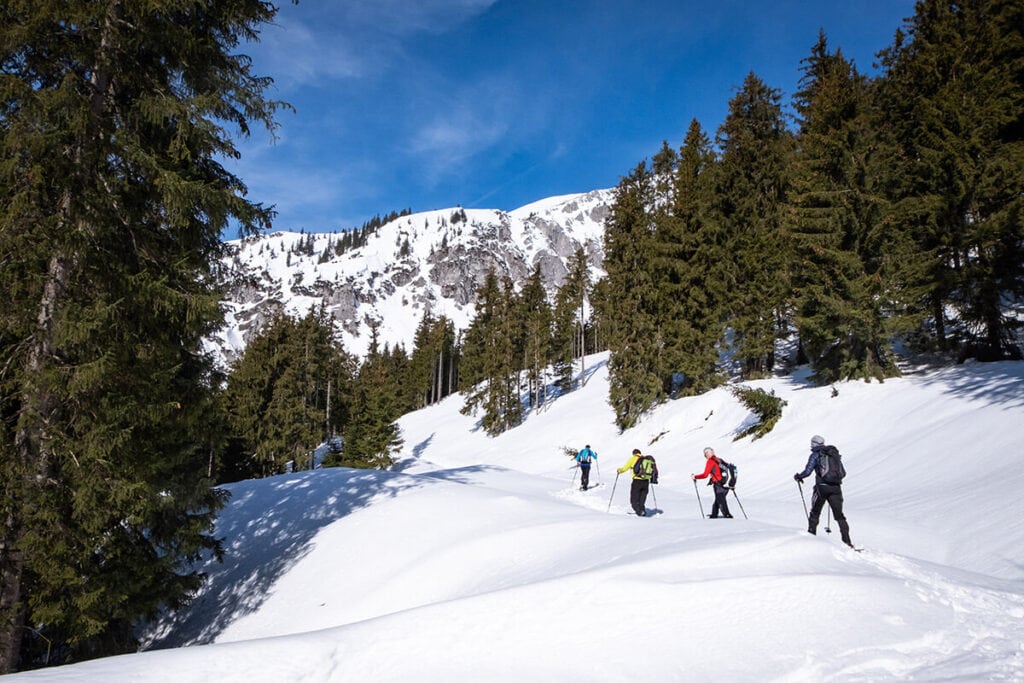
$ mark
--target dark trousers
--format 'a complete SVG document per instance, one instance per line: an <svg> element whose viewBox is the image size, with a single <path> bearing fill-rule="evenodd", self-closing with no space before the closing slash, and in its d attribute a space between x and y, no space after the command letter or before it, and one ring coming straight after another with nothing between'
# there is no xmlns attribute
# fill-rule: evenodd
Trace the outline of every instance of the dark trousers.
<svg viewBox="0 0 1024 683"><path fill-rule="evenodd" d="M731 517L726 500L729 490L724 486L719 483L714 483L713 486L715 499L711 511L711 517L718 517L720 513L725 517Z"/></svg>
<svg viewBox="0 0 1024 683"><path fill-rule="evenodd" d="M645 512L645 506L650 484L650 480L642 479L633 479L630 494L630 502L634 512L638 515L644 516Z"/></svg>
<svg viewBox="0 0 1024 683"><path fill-rule="evenodd" d="M815 533L820 520L820 515L825 503L829 504L833 515L839 526L842 539L846 544L851 544L848 524L843 511L843 498L841 486L819 483L814 486L812 501L809 517L809 525L808 529L811 533Z"/></svg>
<svg viewBox="0 0 1024 683"><path fill-rule="evenodd" d="M591 463L580 463L579 468L580 468L581 484L582 489L586 490L589 486L589 476L591 467Z"/></svg>

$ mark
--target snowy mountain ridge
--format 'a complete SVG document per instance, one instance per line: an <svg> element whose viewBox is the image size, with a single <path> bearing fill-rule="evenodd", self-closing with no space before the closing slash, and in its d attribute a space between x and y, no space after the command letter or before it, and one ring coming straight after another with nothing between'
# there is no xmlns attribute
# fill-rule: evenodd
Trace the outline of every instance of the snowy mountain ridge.
<svg viewBox="0 0 1024 683"><path fill-rule="evenodd" d="M213 343L222 360L229 362L241 353L249 339L280 310L299 317L322 305L334 316L346 350L358 356L365 355L369 345L371 323L379 325L379 343L402 344L411 352L413 335L425 312L451 319L457 330L465 329L475 314L475 294L490 269L521 284L538 263L547 291L552 295L565 276L567 262L579 246L584 248L595 279L603 275L603 223L612 201L613 189L546 198L509 212L456 207L408 214L382 225L362 246L336 254L342 234L278 232L229 242L221 265L228 296L226 304L227 326Z"/></svg>

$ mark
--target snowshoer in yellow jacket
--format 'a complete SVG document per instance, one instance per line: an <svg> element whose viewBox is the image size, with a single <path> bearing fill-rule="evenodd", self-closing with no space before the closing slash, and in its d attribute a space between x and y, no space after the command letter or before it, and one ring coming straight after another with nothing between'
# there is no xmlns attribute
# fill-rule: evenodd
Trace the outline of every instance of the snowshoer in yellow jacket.
<svg viewBox="0 0 1024 683"><path fill-rule="evenodd" d="M630 494L630 503L633 510L638 516L647 516L645 504L651 482L656 484L658 480L658 470L653 458L649 456L642 456L640 449L633 449L631 456L623 466L617 470L618 475L631 470L633 476ZM642 460L641 467L636 467L637 463Z"/></svg>

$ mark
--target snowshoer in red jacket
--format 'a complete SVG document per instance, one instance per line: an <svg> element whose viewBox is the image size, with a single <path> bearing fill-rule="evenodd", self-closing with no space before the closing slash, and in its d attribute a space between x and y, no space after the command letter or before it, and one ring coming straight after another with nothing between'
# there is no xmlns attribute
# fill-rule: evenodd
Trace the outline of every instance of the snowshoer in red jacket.
<svg viewBox="0 0 1024 683"><path fill-rule="evenodd" d="M729 490L723 484L723 478L720 464L712 447L706 447L703 453L706 460L706 467L702 474L692 474L693 480L710 478L709 484L714 486L715 499L709 518L718 518L720 513L723 518L733 518L729 511L726 498Z"/></svg>

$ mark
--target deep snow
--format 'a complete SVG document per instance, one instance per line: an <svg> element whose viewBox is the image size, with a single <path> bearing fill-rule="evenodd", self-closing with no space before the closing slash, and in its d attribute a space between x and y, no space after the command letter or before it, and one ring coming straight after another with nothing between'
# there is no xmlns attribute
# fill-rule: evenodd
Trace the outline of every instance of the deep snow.
<svg viewBox="0 0 1024 683"><path fill-rule="evenodd" d="M209 583L190 608L147 631L148 652L11 676L14 681L520 681L706 681L1024 680L1024 474L1024 363L969 364L938 369L908 368L906 376L880 383L846 382L816 389L801 374L748 383L774 392L788 402L776 428L763 439L731 441L753 418L725 388L662 405L635 428L618 434L607 402L606 354L589 358L587 386L559 398L511 432L489 439L460 409L459 396L401 419L404 446L395 472L322 470L237 483L217 526L229 549L224 563L208 565ZM853 539L865 552L849 551L834 534L807 535L803 503L792 475L804 467L814 432L841 449L849 474L843 489ZM706 444L740 467L739 504L730 496L733 520L707 520L712 491L689 476L702 470ZM662 477L647 505L663 512L646 519L627 514L629 481L615 473L635 446L657 457ZM591 478L603 485L581 493L563 447L580 448L588 442L600 456Z"/></svg>

